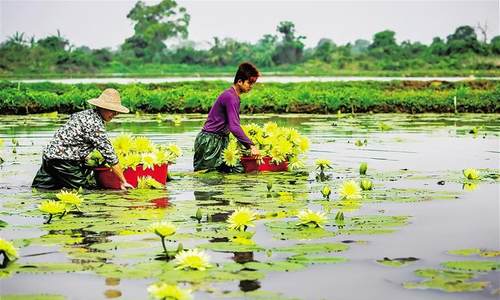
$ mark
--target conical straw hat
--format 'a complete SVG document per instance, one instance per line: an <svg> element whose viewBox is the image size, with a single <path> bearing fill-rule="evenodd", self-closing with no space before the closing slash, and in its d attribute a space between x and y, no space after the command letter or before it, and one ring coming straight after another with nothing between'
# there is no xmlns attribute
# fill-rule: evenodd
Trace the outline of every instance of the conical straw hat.
<svg viewBox="0 0 500 300"><path fill-rule="evenodd" d="M123 113L129 113L129 109L121 105L121 100L118 90L110 88L104 90L98 98L88 100L88 104L89 103L97 107L98 107L118 112Z"/></svg>

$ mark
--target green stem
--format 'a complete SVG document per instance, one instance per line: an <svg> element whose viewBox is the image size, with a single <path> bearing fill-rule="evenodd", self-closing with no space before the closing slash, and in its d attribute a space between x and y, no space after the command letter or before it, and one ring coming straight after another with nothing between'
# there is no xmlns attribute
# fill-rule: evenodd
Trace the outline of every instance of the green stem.
<svg viewBox="0 0 500 300"><path fill-rule="evenodd" d="M45 223L46 224L50 224L50 223L52 219L52 214L49 214L49 218L48 219Z"/></svg>
<svg viewBox="0 0 500 300"><path fill-rule="evenodd" d="M169 256L168 251L167 251L165 243L165 238L163 237L161 237L161 240L164 251L167 258L168 260Z"/></svg>

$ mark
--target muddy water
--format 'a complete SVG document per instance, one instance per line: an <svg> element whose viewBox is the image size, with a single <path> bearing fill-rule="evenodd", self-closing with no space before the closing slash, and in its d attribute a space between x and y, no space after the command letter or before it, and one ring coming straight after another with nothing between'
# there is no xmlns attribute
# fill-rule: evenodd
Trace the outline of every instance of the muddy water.
<svg viewBox="0 0 500 300"><path fill-rule="evenodd" d="M71 223L72 215L44 226L44 218L35 207L42 198L51 198L51 194L31 192L30 183L39 165L42 148L65 117L52 118L40 116L1 116L0 136L5 142L0 154L6 162L0 168L0 219L9 224L0 230L0 237L15 242L21 257L15 264L25 267L0 278L0 295L25 294L46 294L61 295L70 299L147 299L147 286L166 279L152 270L136 274L104 272L94 253L84 259L70 251L77 249L104 249L104 265L113 265L129 271L140 269L139 263L152 262L166 263L154 259L162 247L153 235L143 231L123 235L117 224L143 226L137 219L152 220L165 219L177 222L180 232L191 234L177 239L188 249L209 242L212 226L221 226L228 211L243 203L263 212L276 210L279 197L266 198L265 184L270 177L275 181L274 191L290 191L297 202L280 205L280 209L291 210L299 206L319 210L329 205L323 201L319 190L327 183L336 195L340 183L347 179L359 179L358 166L361 161L369 163L368 176L375 183L375 189L365 195L359 208L345 211L346 219L355 218L399 216L407 216L407 222L390 228L390 232L379 234L369 231L338 232L335 236L305 239L283 239L275 235L265 223L277 220L263 219L256 222L254 241L265 250L302 243L336 242L350 245L348 250L328 255L346 258L346 262L331 264L312 263L299 270L266 272L259 278L224 280L182 280L179 286L193 289L195 299L362 299L494 299L498 297L499 271L479 273L474 280L489 281L488 288L475 292L448 293L434 289L408 289L402 286L406 282L421 282L414 272L418 269L442 269L441 263L449 261L496 259L450 255L447 251L470 248L500 250L499 181L494 176L500 168L500 120L498 115L380 115L338 116L319 115L265 115L242 118L242 123L275 121L283 126L295 127L311 140L311 148L306 158L307 174L196 175L192 173L192 145L204 118L200 115L184 115L181 126L174 126L171 116L122 116L108 125L111 137L123 132L147 136L157 143L177 143L185 153L169 170L175 179L167 184L167 190L157 195L97 191L85 193L88 204L82 208L83 214L79 220L95 220L94 226ZM483 177L472 190L463 189L464 180L461 170L470 167L479 169ZM332 160L334 167L326 173L332 177L323 182L317 182L314 161L319 158ZM287 255L275 252L253 251L250 260L267 262L286 259ZM375 262L385 257L392 258L415 257L417 261L401 267L386 266ZM219 267L234 261L236 254L209 250L212 260ZM213 217L211 223L204 222L199 227L188 218L200 206ZM27 266L39 266L45 263L69 263L58 271L26 272ZM134 215L149 199L168 200L170 208L152 208ZM338 197L332 197L333 212L328 215L336 214ZM122 241L114 249L105 247L106 243ZM68 243L70 237L83 237L83 241ZM477 135L468 133L474 127L480 127ZM64 237L59 241L47 241L56 235ZM99 197L107 197L108 202L99 202ZM382 131L382 123L391 127ZM326 230L339 230L333 226ZM169 246L175 250L176 242ZM75 271L76 266L85 266Z"/></svg>

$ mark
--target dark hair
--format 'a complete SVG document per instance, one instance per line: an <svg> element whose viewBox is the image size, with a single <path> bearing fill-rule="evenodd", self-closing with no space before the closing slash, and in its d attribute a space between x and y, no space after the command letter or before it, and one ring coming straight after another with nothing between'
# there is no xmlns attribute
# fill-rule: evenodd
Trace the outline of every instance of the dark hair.
<svg viewBox="0 0 500 300"><path fill-rule="evenodd" d="M234 84L235 84L240 80L244 81L248 80L252 83L256 82L258 77L261 75L255 66L249 62L245 62L241 64L240 64L236 73L234 80Z"/></svg>

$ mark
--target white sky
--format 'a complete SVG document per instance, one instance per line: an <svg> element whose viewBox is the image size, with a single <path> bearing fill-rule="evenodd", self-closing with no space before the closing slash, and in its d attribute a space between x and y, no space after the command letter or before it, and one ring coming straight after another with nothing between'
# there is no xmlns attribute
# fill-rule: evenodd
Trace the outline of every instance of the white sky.
<svg viewBox="0 0 500 300"><path fill-rule="evenodd" d="M377 0L325 1L293 1L233 0L229 1L197 0L177 0L178 4L185 7L191 16L189 31L189 39L203 46L212 41L213 37L230 37L242 41L255 42L265 34L275 34L277 24L285 19L295 23L297 34L306 36L305 44L309 47L315 46L320 38L329 38L338 44L353 42L359 38L371 40L374 33L387 29L395 31L397 40L419 41L428 44L436 36L444 38L461 25L477 26L478 22L487 23L489 39L499 34L499 0L436 1L424 0L404 0L382 1ZM29 37L41 38L56 33L58 29L73 45L80 46L84 45L94 48L110 47L114 49L133 33L133 23L125 17L137 1L129 0L0 0L0 43L17 31L24 32ZM159 1L144 1L150 5Z"/></svg>

